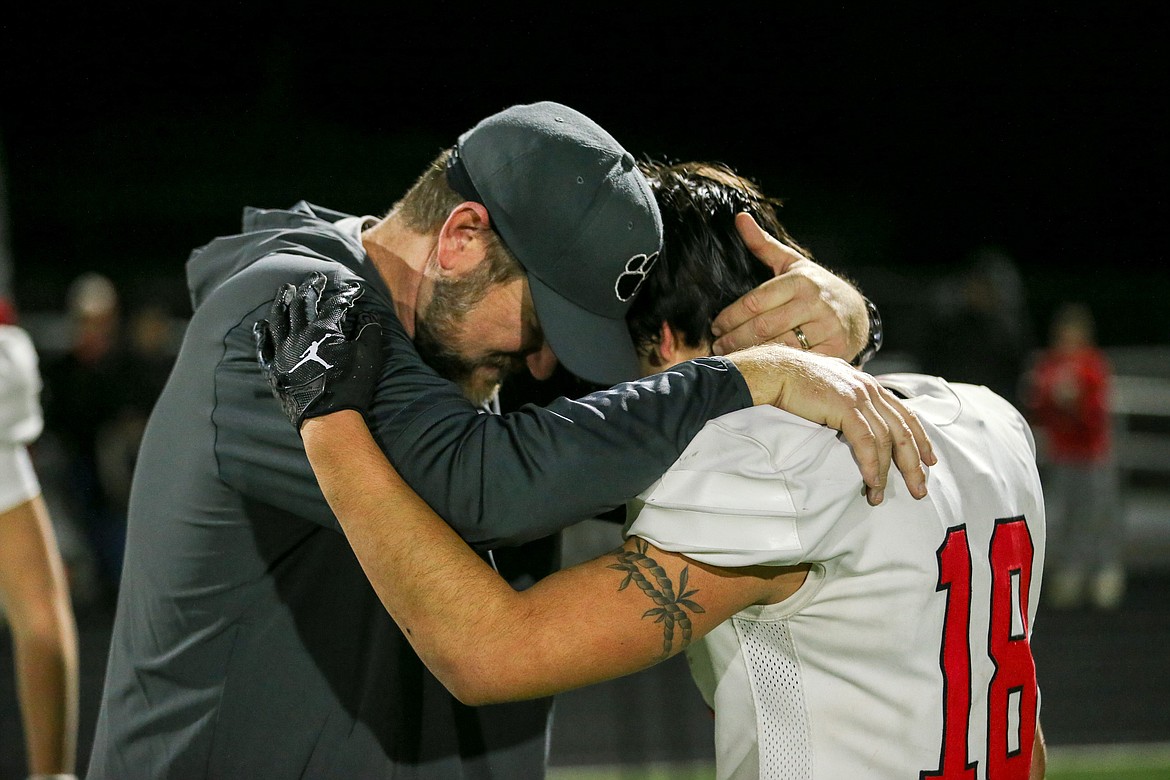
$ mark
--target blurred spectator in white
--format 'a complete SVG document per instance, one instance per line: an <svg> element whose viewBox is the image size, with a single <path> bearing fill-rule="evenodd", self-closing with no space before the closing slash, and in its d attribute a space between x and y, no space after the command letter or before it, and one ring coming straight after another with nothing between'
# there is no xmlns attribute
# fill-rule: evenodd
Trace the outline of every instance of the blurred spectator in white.
<svg viewBox="0 0 1170 780"><path fill-rule="evenodd" d="M1092 313L1084 304L1069 303L1059 308L1052 321L1049 347L1040 354L1028 380L1028 411L1043 444L1044 460L1042 464L1048 519L1048 554L1046 582L1050 604L1062 608L1076 607L1087 600L1102 610L1116 608L1124 597L1124 520L1112 449L1110 407L1111 368L1105 354L1096 346Z"/></svg>
<svg viewBox="0 0 1170 780"><path fill-rule="evenodd" d="M78 654L75 623L65 573L54 532L27 447L42 431L42 415L39 400L41 388L37 354L27 333L16 325L13 308L0 298L0 608L11 628L16 670L17 687L29 771L33 778L65 778L74 776L78 718Z"/></svg>
<svg viewBox="0 0 1170 780"><path fill-rule="evenodd" d="M934 291L930 324L922 357L923 371L943 376L951 380L986 386L1020 408L1020 380L1035 342L1023 281L1013 258L1002 248L987 245L972 252L967 268L962 274L939 285Z"/></svg>

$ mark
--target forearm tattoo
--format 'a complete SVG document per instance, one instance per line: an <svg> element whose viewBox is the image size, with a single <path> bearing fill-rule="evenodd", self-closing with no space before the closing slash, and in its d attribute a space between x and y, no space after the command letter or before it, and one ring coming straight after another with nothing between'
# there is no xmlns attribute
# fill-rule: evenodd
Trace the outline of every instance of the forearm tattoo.
<svg viewBox="0 0 1170 780"><path fill-rule="evenodd" d="M607 567L625 572L626 576L618 587L619 591L626 589L631 581L657 605L643 614L642 618L655 617L655 622L663 624L664 638L661 659L670 656L674 643L676 625L681 633L681 650L690 644L692 636L692 625L687 609L694 613L704 613L703 607L691 599L698 589L687 590L689 566L683 568L679 576L678 595L664 569L645 553L649 544L644 540L636 537L634 550L619 550L613 554L618 562Z"/></svg>

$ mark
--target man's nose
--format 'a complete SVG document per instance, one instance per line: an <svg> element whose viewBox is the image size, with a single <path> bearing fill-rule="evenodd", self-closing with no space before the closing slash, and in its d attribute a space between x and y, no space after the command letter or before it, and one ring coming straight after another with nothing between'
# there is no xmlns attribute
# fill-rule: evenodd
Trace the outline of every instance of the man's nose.
<svg viewBox="0 0 1170 780"><path fill-rule="evenodd" d="M526 357L527 367L532 376L538 380L545 380L551 376L557 365L557 359L548 343L544 342L541 348L530 353Z"/></svg>

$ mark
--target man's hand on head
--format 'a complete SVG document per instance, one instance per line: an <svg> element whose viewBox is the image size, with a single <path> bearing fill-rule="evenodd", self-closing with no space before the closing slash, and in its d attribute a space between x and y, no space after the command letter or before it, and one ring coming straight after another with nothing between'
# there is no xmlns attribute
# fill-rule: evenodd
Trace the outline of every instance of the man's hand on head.
<svg viewBox="0 0 1170 780"><path fill-rule="evenodd" d="M737 366L748 385L755 404L770 404L809 420L840 431L851 446L865 482L867 499L874 506L882 501L891 462L897 467L914 498L922 498L926 493L926 467L937 462L927 435L916 415L870 375L851 366L842 360L779 345L763 345L734 353L728 357Z"/></svg>
<svg viewBox="0 0 1170 780"><path fill-rule="evenodd" d="M736 226L750 251L775 271L776 276L746 294L719 314L712 324L715 354L726 355L738 349L769 342L780 343L848 360L858 354L865 345L868 335L868 314L864 298L854 286L776 239L761 228L748 213L740 213L736 219ZM803 335L805 343L801 343L798 333Z"/></svg>
<svg viewBox="0 0 1170 780"><path fill-rule="evenodd" d="M382 364L380 323L371 314L357 317L353 338L347 338L344 329L349 313L364 290L359 284L342 282L336 291L326 295L327 277L315 271L298 285L286 284L278 289L267 319L258 321L253 328L260 368L286 415L298 430L305 419L347 409L366 414Z"/></svg>

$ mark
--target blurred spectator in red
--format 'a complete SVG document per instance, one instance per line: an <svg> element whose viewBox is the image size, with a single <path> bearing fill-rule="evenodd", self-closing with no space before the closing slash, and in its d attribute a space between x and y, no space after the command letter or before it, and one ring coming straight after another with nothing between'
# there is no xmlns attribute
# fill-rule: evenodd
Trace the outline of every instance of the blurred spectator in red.
<svg viewBox="0 0 1170 780"><path fill-rule="evenodd" d="M75 622L64 567L28 447L42 432L42 415L39 399L41 380L38 370L38 356L29 335L15 324L15 310L0 297L0 608L0 615L11 625L20 710L30 777L72 778L75 764L79 698L78 653Z"/></svg>
<svg viewBox="0 0 1170 780"><path fill-rule="evenodd" d="M4 297L0 297L0 325L15 325L17 322L17 315L14 307L8 299Z"/></svg>
<svg viewBox="0 0 1170 780"><path fill-rule="evenodd" d="M1047 508L1049 559L1046 568L1053 572L1049 589L1050 602L1056 607L1074 607L1087 599L1100 608L1110 609L1119 605L1124 593L1124 528L1111 441L1110 397L1111 369L1105 354L1096 346L1091 311L1083 304L1066 304L1058 310L1052 321L1049 347L1040 354L1028 381L1029 411L1042 436L1044 451L1043 470Z"/></svg>

